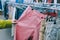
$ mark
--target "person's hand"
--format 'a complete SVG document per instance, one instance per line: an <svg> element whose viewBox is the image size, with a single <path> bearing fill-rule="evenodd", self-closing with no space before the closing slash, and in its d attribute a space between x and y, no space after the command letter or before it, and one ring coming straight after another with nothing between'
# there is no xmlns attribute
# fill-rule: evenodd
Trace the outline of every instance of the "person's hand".
<svg viewBox="0 0 60 40"><path fill-rule="evenodd" d="M17 22L17 20L12 20L12 23L16 24Z"/></svg>

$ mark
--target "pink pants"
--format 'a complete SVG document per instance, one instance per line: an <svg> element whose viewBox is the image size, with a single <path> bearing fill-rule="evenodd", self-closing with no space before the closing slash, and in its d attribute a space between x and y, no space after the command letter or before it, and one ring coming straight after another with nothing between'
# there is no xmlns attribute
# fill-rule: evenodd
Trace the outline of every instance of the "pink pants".
<svg viewBox="0 0 60 40"><path fill-rule="evenodd" d="M32 8L28 6L28 7L23 13L19 19L17 24L16 25L15 31L14 40L29 40L30 37L31 40L39 40L39 34L40 24L43 17L44 20L45 16L36 10L32 10ZM31 38L32 38L33 39L31 39Z"/></svg>

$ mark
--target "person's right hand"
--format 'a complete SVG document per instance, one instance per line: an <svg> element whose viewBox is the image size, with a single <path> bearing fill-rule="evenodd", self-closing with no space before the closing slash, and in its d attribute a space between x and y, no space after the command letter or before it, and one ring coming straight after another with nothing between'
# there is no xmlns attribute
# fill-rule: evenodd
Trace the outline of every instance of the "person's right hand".
<svg viewBox="0 0 60 40"><path fill-rule="evenodd" d="M16 24L17 22L17 20L12 20L12 23Z"/></svg>

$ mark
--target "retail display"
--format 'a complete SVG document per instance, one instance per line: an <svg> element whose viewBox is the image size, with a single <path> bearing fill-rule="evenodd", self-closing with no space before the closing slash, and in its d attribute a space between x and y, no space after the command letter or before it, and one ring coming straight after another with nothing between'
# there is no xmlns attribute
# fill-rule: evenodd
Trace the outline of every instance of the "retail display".
<svg viewBox="0 0 60 40"><path fill-rule="evenodd" d="M11 21L9 23L8 20L5 21L7 22L3 21L3 23L1 20L0 25L1 28L2 26L1 30L3 28L7 28L9 25L11 27L12 25L12 34L11 34L14 39L15 40L57 40L58 39L59 40L60 38L59 37L60 33L59 35L60 31L59 33L60 26L60 22L59 24L60 20L59 22L60 18L59 20L60 16L60 4L55 4L56 2L55 1L57 0L16 0L16 3L11 3L13 2L9 3L10 2L6 3L5 2L4 9L4 17L7 19L11 20L12 20L12 24ZM2 23L4 25L1 26Z"/></svg>
<svg viewBox="0 0 60 40"><path fill-rule="evenodd" d="M54 27L50 26L52 23L47 27L46 28L46 38L45 36L46 39L44 40L56 40L58 36L57 35L58 29L59 31L59 26L55 25L52 26Z"/></svg>
<svg viewBox="0 0 60 40"><path fill-rule="evenodd" d="M33 3L33 0L24 0L24 3L29 3ZM30 2L28 2L28 1L29 1Z"/></svg>
<svg viewBox="0 0 60 40"><path fill-rule="evenodd" d="M0 1L0 8L2 11L2 5L1 0Z"/></svg>
<svg viewBox="0 0 60 40"><path fill-rule="evenodd" d="M19 18L22 14L26 8L22 9L16 8L16 11L15 16L16 14L15 19L18 20Z"/></svg>
<svg viewBox="0 0 60 40"><path fill-rule="evenodd" d="M41 21L41 25L39 35L39 40L44 40L45 35L46 25L46 20L44 19Z"/></svg>
<svg viewBox="0 0 60 40"><path fill-rule="evenodd" d="M42 2L42 0L38 0L38 2Z"/></svg>
<svg viewBox="0 0 60 40"><path fill-rule="evenodd" d="M51 0L47 0L47 3L51 3L53 1Z"/></svg>
<svg viewBox="0 0 60 40"><path fill-rule="evenodd" d="M4 15L5 19L8 19L8 5L5 1L4 8Z"/></svg>
<svg viewBox="0 0 60 40"><path fill-rule="evenodd" d="M16 3L24 3L24 0L16 0Z"/></svg>
<svg viewBox="0 0 60 40"><path fill-rule="evenodd" d="M60 3L60 1L58 0L57 1L57 3Z"/></svg>
<svg viewBox="0 0 60 40"><path fill-rule="evenodd" d="M32 36L32 40L39 40L39 29L40 29L41 20L45 18L45 16L36 10L32 10L32 8L31 7L29 7L23 13L19 19L17 24L16 24L16 31L15 31L15 36L14 37L15 37L15 40L30 40ZM32 23L32 22L34 22ZM18 31L18 30L20 30ZM30 21L29 20L30 20ZM23 24L23 25L22 25ZM20 31L20 32L19 31ZM23 35L23 36L22 36ZM30 38L30 39L29 38Z"/></svg>
<svg viewBox="0 0 60 40"><path fill-rule="evenodd" d="M15 8L10 6L8 8L9 12L8 10L8 19L11 19L9 20L13 19L13 16L15 12Z"/></svg>

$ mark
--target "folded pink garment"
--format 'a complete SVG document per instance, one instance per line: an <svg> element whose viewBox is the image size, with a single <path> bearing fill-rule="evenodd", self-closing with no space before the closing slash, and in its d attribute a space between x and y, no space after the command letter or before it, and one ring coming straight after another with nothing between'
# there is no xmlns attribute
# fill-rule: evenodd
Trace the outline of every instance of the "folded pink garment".
<svg viewBox="0 0 60 40"><path fill-rule="evenodd" d="M41 20L43 18L44 20L45 16L36 10L32 10L31 6L30 8L29 6L23 13L19 19L17 25L16 23L16 28L14 38L14 40L39 40L39 32Z"/></svg>

